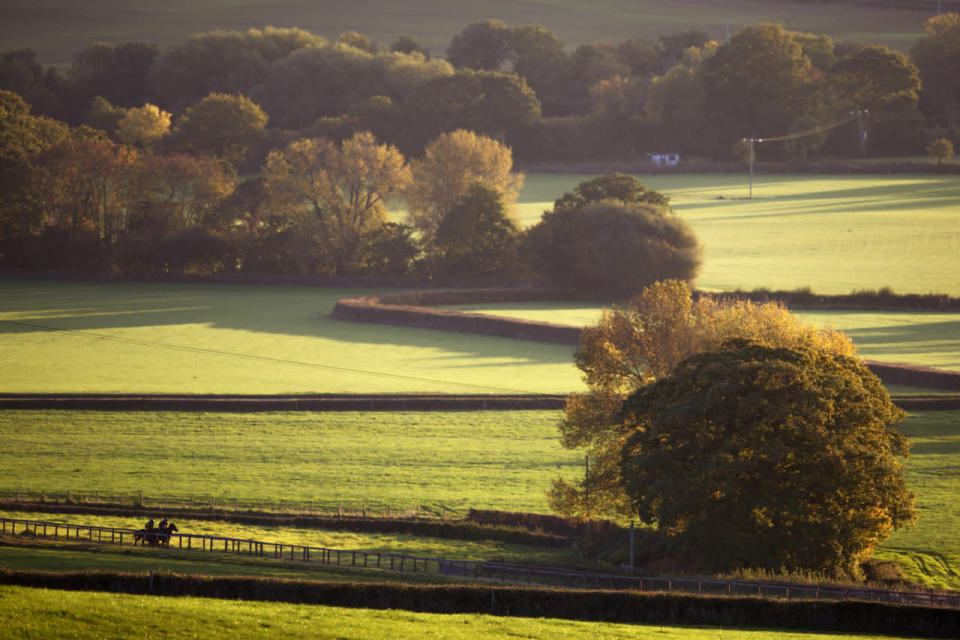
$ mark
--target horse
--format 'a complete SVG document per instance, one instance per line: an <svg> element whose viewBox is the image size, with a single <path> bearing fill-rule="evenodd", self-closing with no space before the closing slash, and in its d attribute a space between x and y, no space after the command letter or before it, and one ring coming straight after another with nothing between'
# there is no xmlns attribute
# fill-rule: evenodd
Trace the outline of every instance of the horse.
<svg viewBox="0 0 960 640"><path fill-rule="evenodd" d="M164 546L168 547L170 539L172 533L179 530L174 523L170 523L165 527L158 527L152 530L142 529L134 533L134 544L140 543L152 546Z"/></svg>
<svg viewBox="0 0 960 640"><path fill-rule="evenodd" d="M169 547L171 535L174 532L178 531L178 529L174 523L170 522L167 527L158 527L157 542L160 546Z"/></svg>

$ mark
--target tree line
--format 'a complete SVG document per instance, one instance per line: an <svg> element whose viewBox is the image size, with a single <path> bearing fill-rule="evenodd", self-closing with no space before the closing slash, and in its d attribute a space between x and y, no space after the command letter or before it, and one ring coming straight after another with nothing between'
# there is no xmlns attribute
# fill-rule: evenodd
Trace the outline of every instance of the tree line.
<svg viewBox="0 0 960 640"><path fill-rule="evenodd" d="M443 59L431 55L413 37L403 36L387 47L357 32L344 33L334 42L303 30L272 28L202 33L165 50L149 43L93 44L76 53L66 71L40 65L29 48L0 54L0 88L20 94L40 115L102 129L114 137L125 110L153 105L177 119L211 93L245 96L260 106L269 119L268 136L247 158L254 169L270 149L299 137L327 137L340 141L365 130L408 155L420 157L427 143L443 132L464 128L509 144L520 162L635 158L638 154L671 152L717 159L733 159L735 141L822 130L787 142L765 153L802 158L813 152L832 155L901 155L921 152L930 140L944 138L957 144L960 86L960 14L946 13L928 19L924 34L906 54L869 44L792 31L770 24L745 26L723 43L713 41L695 29L664 36L655 41L636 38L620 42L584 44L571 49L543 25L510 26L496 19L470 24L453 37Z"/></svg>
<svg viewBox="0 0 960 640"><path fill-rule="evenodd" d="M240 174L252 150L265 139L267 116L258 105L243 96L213 93L187 109L170 129L170 114L153 105L123 110L112 136L88 125L74 126L30 113L29 105L16 93L0 90L0 264L10 267L62 269L140 276L239 272L289 274L540 278L567 289L615 296L661 277L693 278L700 264L699 244L689 227L672 213L665 196L648 190L636 178L618 174L588 180L558 200L551 215L522 233L511 211L524 177L514 170L511 149L495 139L462 128L441 134L426 145L422 158L409 159L396 147L363 130L344 139L303 136L269 150L256 171Z"/></svg>

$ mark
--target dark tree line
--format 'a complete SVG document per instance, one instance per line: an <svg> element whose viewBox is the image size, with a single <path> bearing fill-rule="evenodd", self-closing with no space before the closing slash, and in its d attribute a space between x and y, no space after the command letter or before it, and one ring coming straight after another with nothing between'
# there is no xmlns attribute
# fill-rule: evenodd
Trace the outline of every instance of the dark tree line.
<svg viewBox="0 0 960 640"><path fill-rule="evenodd" d="M108 127L112 112L153 104L177 118L212 93L245 96L264 109L274 144L263 144L244 169L255 169L270 148L299 137L347 138L357 131L369 131L408 155L419 156L426 144L443 132L463 128L506 141L520 161L548 160L617 159L667 151L719 159L732 158L731 145L742 137L768 137L815 129L862 110L866 147L861 146L860 120L773 150L780 155L918 154L931 139L946 138L957 142L960 87L960 15L948 12L927 21L925 34L907 55L878 46L789 31L775 25L746 26L721 45L697 30L667 35L653 41L638 39L570 47L541 25L509 26L497 19L474 23L453 36L445 60L433 56L408 35L387 47L353 31L332 42L298 28L202 33L166 50L147 43L93 44L78 52L66 72L38 64L31 49L0 54L0 88L20 94L38 114L79 126Z"/></svg>

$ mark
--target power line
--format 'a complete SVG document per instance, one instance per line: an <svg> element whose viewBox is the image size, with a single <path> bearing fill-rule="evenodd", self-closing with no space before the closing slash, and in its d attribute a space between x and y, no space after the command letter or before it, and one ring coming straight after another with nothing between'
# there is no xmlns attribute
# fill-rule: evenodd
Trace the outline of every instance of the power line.
<svg viewBox="0 0 960 640"><path fill-rule="evenodd" d="M534 394L530 391L436 379L369 370L263 356L199 347L128 338L93 332L53 327L32 323L3 320L2 324L81 337L171 350L192 353L286 365L326 370L377 377L417 382L423 382L490 391L506 392L516 394Z"/></svg>

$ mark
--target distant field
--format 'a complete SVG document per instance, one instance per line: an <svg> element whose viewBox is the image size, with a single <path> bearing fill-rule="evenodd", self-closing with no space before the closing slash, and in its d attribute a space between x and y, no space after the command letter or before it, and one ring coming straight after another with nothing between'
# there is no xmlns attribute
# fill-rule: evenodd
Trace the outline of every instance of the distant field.
<svg viewBox="0 0 960 640"><path fill-rule="evenodd" d="M381 510L387 504L396 512L416 509L416 505L445 506L463 515L469 507L546 512L545 493L553 477L578 473L583 462L582 454L561 448L556 428L559 411L482 412L215 413L56 411L1 411L0 416L0 490L24 489L112 495L124 492L129 496L142 489L146 496L194 497L198 502L213 497L222 505L236 498L267 501L312 501L315 509L335 510L340 502L356 510L362 501Z"/></svg>
<svg viewBox="0 0 960 640"><path fill-rule="evenodd" d="M638 177L649 187L669 195L676 213L691 224L706 250L697 286L710 290L754 289L792 289L808 286L817 293L849 293L854 290L890 287L897 293L944 293L960 297L960 214L960 180L955 176L914 175L872 176L759 176L754 179L753 199L748 201L748 175L652 175ZM588 176L572 175L528 174L517 210L523 226L533 225L554 200Z"/></svg>
<svg viewBox="0 0 960 640"><path fill-rule="evenodd" d="M300 27L335 40L338 34L354 29L388 45L401 35L413 35L438 56L443 56L451 38L471 22L497 17L512 25L539 23L553 31L572 48L584 43L641 37L651 39L692 28L702 29L719 41L742 25L766 22L782 23L787 28L826 34L838 39L853 39L907 50L922 34L922 23L932 12L846 3L797 2L788 0L729 0L721 4L707 0L688 0L668 5L654 0L597 0L587 3L564 0L523 1L491 0L480 4L466 0L410 0L401 3L376 0L361 3L340 1L324 2L321 11L314 0L275 0L269 3L229 0L174 1L160 4L146 0L101 0L93 4L62 0L6 0L0 4L0 40L3 50L27 47L36 49L45 63L68 63L73 53L96 41L120 42L142 40L163 45L179 42L196 33L218 29L246 29L266 26Z"/></svg>
<svg viewBox="0 0 960 640"><path fill-rule="evenodd" d="M295 287L256 287L200 285L68 283L0 280L0 392L126 392L159 393L565 393L582 387L568 346L419 329L337 321L327 318L338 298L372 291Z"/></svg>
<svg viewBox="0 0 960 640"><path fill-rule="evenodd" d="M223 502L235 496L255 498L259 495L292 499L313 499L326 505L364 500L404 506L414 501L452 506L463 512L468 507L547 512L544 495L552 477L577 478L582 472L582 453L560 448L555 427L560 412L315 413L213 414L0 411L0 468L4 469L0 489L66 490L106 494L139 489L173 495L216 496ZM899 560L913 580L945 588L960 589L960 504L954 499L960 488L960 412L913 413L900 426L915 445L906 463L908 486L917 493L922 516L916 530L898 531L880 551L880 557ZM372 549L389 541L375 538L354 543ZM485 553L467 546L463 553ZM402 544L423 545L425 541L415 540Z"/></svg>
<svg viewBox="0 0 960 640"><path fill-rule="evenodd" d="M804 320L819 326L830 327L847 333L856 344L861 356L866 359L888 362L898 362L960 371L960 313L909 312L821 311L798 311L797 315ZM549 303L511 303L457 306L460 310L575 326L597 324L603 307L573 302L553 302Z"/></svg>
<svg viewBox="0 0 960 640"><path fill-rule="evenodd" d="M704 638L727 640L838 640L851 635L700 627L671 627L584 622L542 618L521 618L468 614L428 614L394 610L351 609L312 605L223 600L190 597L162 598L139 595L62 591L21 587L0 586L0 625L13 637L27 639L137 638L158 635L173 638L196 638L232 640L255 638L366 640L373 638L491 639L546 638L562 640L625 639L698 640ZM863 640L891 640L893 636L858 635Z"/></svg>

